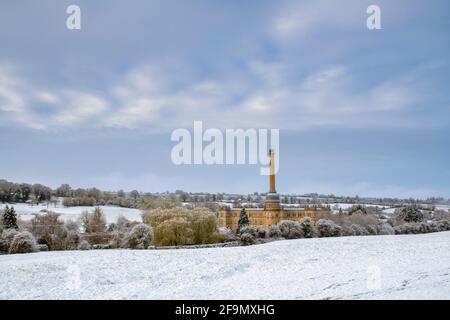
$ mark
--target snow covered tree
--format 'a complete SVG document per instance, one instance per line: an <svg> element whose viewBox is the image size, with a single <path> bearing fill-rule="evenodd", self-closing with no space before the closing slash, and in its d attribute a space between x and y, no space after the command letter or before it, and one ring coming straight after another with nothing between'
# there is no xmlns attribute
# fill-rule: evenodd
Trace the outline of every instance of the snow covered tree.
<svg viewBox="0 0 450 320"><path fill-rule="evenodd" d="M44 244L48 246L49 250L68 250L77 249L80 238L79 231L79 224L72 221L65 222L60 219L58 213L50 212L43 214L37 214L30 222L30 230L37 239L39 244Z"/></svg>
<svg viewBox="0 0 450 320"><path fill-rule="evenodd" d="M105 232L106 228L106 219L104 215L102 210L98 207L96 207L92 213L87 212L83 212L81 219L82 219L82 225L84 228L86 233L101 233Z"/></svg>
<svg viewBox="0 0 450 320"><path fill-rule="evenodd" d="M287 239L296 239L301 238L303 237L303 233L299 223L293 221L287 220L283 220L278 223L278 226L281 232L281 236Z"/></svg>
<svg viewBox="0 0 450 320"><path fill-rule="evenodd" d="M340 236L341 234L342 228L333 222L334 221L324 219L320 219L316 224L317 229L318 231L319 237L333 237Z"/></svg>
<svg viewBox="0 0 450 320"><path fill-rule="evenodd" d="M7 229L18 229L17 221L17 217L14 207L8 208L10 207L6 206L2 217L2 223L4 228Z"/></svg>
<svg viewBox="0 0 450 320"><path fill-rule="evenodd" d="M275 225L271 225L268 231L270 239L271 238L280 238L281 236L281 232L279 227Z"/></svg>
<svg viewBox="0 0 450 320"><path fill-rule="evenodd" d="M238 222L237 233L239 234L242 227L250 225L249 224L249 220L248 215L245 208L242 208L240 215L239 221Z"/></svg>
<svg viewBox="0 0 450 320"><path fill-rule="evenodd" d="M365 206L361 205L357 205L350 207L348 210L348 215L359 214L367 214L367 208Z"/></svg>
<svg viewBox="0 0 450 320"><path fill-rule="evenodd" d="M256 242L257 232L254 228L248 225L244 225L240 230L239 239L243 245L250 245L255 243Z"/></svg>
<svg viewBox="0 0 450 320"><path fill-rule="evenodd" d="M449 231L450 229L450 221L448 220L441 220L437 222L439 227L440 231Z"/></svg>
<svg viewBox="0 0 450 320"><path fill-rule="evenodd" d="M255 237L257 236L257 232L256 229L249 225L245 225L241 228L240 232L242 233L246 232L244 233L249 233L253 236Z"/></svg>
<svg viewBox="0 0 450 320"><path fill-rule="evenodd" d="M308 238L313 238L316 232L313 222L309 217L302 219L299 223L301 229L303 234L303 237Z"/></svg>
<svg viewBox="0 0 450 320"><path fill-rule="evenodd" d="M245 232L244 232L240 234L239 238L242 244L245 245L250 245L255 243L255 238L252 234Z"/></svg>
<svg viewBox="0 0 450 320"><path fill-rule="evenodd" d="M407 206L400 210L399 217L406 222L420 222L424 220L424 216L421 210L416 206Z"/></svg>
<svg viewBox="0 0 450 320"><path fill-rule="evenodd" d="M349 227L351 235L356 236L369 235L369 233L366 228L360 225L356 224L353 224Z"/></svg>
<svg viewBox="0 0 450 320"><path fill-rule="evenodd" d="M124 247L134 249L147 249L151 245L153 238L153 230L147 225L143 223L134 226L124 240Z"/></svg>
<svg viewBox="0 0 450 320"><path fill-rule="evenodd" d="M9 252L10 254L19 253L28 253L37 251L37 246L35 238L33 236L30 232L26 231L22 231L22 232L17 233L12 240L9 248Z"/></svg>
<svg viewBox="0 0 450 320"><path fill-rule="evenodd" d="M395 233L395 231L393 227L388 223L383 223L378 226L378 234L381 235L394 235Z"/></svg>

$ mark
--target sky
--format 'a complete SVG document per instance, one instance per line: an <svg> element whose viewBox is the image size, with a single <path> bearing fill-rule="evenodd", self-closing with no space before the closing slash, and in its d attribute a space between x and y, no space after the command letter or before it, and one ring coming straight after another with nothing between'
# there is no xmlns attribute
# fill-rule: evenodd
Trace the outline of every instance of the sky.
<svg viewBox="0 0 450 320"><path fill-rule="evenodd" d="M408 197L450 196L450 3L444 0L428 1L372 1L356 0L330 1L212 1L192 0L78 1L1 1L0 11L0 178L16 182L40 183L56 187L64 182L76 187L96 187L104 190L133 189L149 192L172 191L250 193L268 191L268 178L259 174L260 165L175 165L171 160L171 133L178 128L192 130L194 121L202 121L205 128L230 129L280 129L280 167L277 178L277 191L284 194L314 192L349 196ZM67 6L77 4L81 10L81 30L70 30L66 28ZM366 8L373 3L381 8L381 30L368 30Z"/></svg>

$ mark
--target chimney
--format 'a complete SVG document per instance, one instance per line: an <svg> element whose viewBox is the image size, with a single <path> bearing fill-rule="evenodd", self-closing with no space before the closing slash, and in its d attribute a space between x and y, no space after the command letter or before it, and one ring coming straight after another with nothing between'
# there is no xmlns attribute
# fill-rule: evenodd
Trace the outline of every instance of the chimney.
<svg viewBox="0 0 450 320"><path fill-rule="evenodd" d="M272 193L276 193L275 182L275 162L274 164L275 159L274 154L274 150L272 149L269 150L270 164L270 186L269 192Z"/></svg>

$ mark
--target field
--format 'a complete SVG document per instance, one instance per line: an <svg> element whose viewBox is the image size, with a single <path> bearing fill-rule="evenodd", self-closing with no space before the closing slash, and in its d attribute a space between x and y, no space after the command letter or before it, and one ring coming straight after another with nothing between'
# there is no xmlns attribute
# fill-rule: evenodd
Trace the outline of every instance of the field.
<svg viewBox="0 0 450 320"><path fill-rule="evenodd" d="M450 231L431 234L327 238L288 240L247 247L167 250L109 250L46 252L29 254L0 256L0 299L450 299Z"/></svg>
<svg viewBox="0 0 450 320"><path fill-rule="evenodd" d="M65 221L78 219L83 211L93 211L95 207L65 207L60 204L55 205L51 204L32 205L23 203L18 203L12 205L21 219L26 220L32 219L35 214L39 214L43 210L52 211L61 214L61 219ZM122 215L132 221L142 221L141 216L141 211L137 209L124 208L112 206L100 206L104 213L108 224L109 223L116 222L119 215ZM0 210L7 206L4 204L0 204Z"/></svg>

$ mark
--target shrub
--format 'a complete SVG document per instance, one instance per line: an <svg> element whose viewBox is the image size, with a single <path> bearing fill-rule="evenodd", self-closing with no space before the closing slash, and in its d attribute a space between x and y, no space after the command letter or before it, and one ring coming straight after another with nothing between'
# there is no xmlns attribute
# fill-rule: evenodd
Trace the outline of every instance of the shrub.
<svg viewBox="0 0 450 320"><path fill-rule="evenodd" d="M333 237L340 236L341 234L342 228L333 222L334 221L324 219L320 219L316 224L317 229L318 231L319 237Z"/></svg>
<svg viewBox="0 0 450 320"><path fill-rule="evenodd" d="M226 234L219 232L214 232L210 237L209 243L221 243L225 242L230 241L230 239L227 234Z"/></svg>
<svg viewBox="0 0 450 320"><path fill-rule="evenodd" d="M79 231L79 225L72 221L65 223L59 219L59 214L52 212L48 212L44 214L37 214L31 221L30 230L37 239L39 244L46 244L50 250L73 250L77 249L80 238Z"/></svg>
<svg viewBox="0 0 450 320"><path fill-rule="evenodd" d="M366 228L357 224L352 224L349 229L350 233L349 235L356 236L369 235L369 233Z"/></svg>
<svg viewBox="0 0 450 320"><path fill-rule="evenodd" d="M417 234L426 233L430 232L430 227L425 223L415 223L411 222L413 223L405 223L394 228L395 232L395 234Z"/></svg>
<svg viewBox="0 0 450 320"><path fill-rule="evenodd" d="M91 246L88 241L84 240L83 240L79 243L78 248L78 250L90 250L91 248Z"/></svg>
<svg viewBox="0 0 450 320"><path fill-rule="evenodd" d="M111 238L109 244L111 248L118 248L123 247L124 243L124 239L129 233L134 226L138 224L137 222L133 222L124 217L125 216L120 215L118 218L116 223L113 223L109 224L108 229L109 234L110 232Z"/></svg>
<svg viewBox="0 0 450 320"><path fill-rule="evenodd" d="M378 224L377 230L379 235L394 235L395 233L395 231L393 227L388 223L383 223L379 225Z"/></svg>
<svg viewBox="0 0 450 320"><path fill-rule="evenodd" d="M427 223L429 230L429 232L439 232L444 230L441 230L441 228L440 223L435 221L430 221L432 222Z"/></svg>
<svg viewBox="0 0 450 320"><path fill-rule="evenodd" d="M252 233L243 231L245 232L241 232L240 237L239 235L240 242L244 245L251 245L255 243L256 241L255 237Z"/></svg>
<svg viewBox="0 0 450 320"><path fill-rule="evenodd" d="M134 226L124 240L124 247L134 249L147 249L151 245L153 238L153 230L147 225L143 223Z"/></svg>
<svg viewBox="0 0 450 320"><path fill-rule="evenodd" d="M8 252L9 248L8 244L6 240L0 238L0 252Z"/></svg>
<svg viewBox="0 0 450 320"><path fill-rule="evenodd" d="M19 253L29 253L37 251L37 246L36 241L32 234L30 232L26 231L22 231L22 232L17 233L12 240L11 244L9 248L9 252L10 254Z"/></svg>
<svg viewBox="0 0 450 320"><path fill-rule="evenodd" d="M222 228L218 228L218 233L224 236L225 238L224 242L225 241L230 241L235 240L236 237L235 236L233 232L230 228L224 227L220 227Z"/></svg>
<svg viewBox="0 0 450 320"><path fill-rule="evenodd" d="M256 231L258 238L262 238L262 239L266 238L266 229L264 227L260 226L256 229Z"/></svg>
<svg viewBox="0 0 450 320"><path fill-rule="evenodd" d="M433 219L438 220L436 221L445 220L450 220L450 213L449 211L441 210L435 210L433 214Z"/></svg>
<svg viewBox="0 0 450 320"><path fill-rule="evenodd" d="M369 225L365 226L365 227L369 235L378 235L378 232L377 225Z"/></svg>
<svg viewBox="0 0 450 320"><path fill-rule="evenodd" d="M297 239L303 237L303 233L299 223L293 221L287 220L282 220L277 224L280 230L282 237L286 238L287 239Z"/></svg>
<svg viewBox="0 0 450 320"><path fill-rule="evenodd" d="M280 238L281 236L281 232L279 227L275 225L271 225L269 228L268 233L270 238Z"/></svg>
<svg viewBox="0 0 450 320"><path fill-rule="evenodd" d="M120 232L123 232L128 233L133 227L133 222L129 220L122 215L119 215L119 216L115 225L116 225L116 230Z"/></svg>
<svg viewBox="0 0 450 320"><path fill-rule="evenodd" d="M124 247L124 238L125 238L127 234L123 234L116 231L112 231L111 233L110 231L110 239L108 244L110 247L111 248L115 249Z"/></svg>
<svg viewBox="0 0 450 320"><path fill-rule="evenodd" d="M304 219L300 220L299 225L304 237L307 238L312 238L315 236L316 232L313 222L310 218L302 218Z"/></svg>
<svg viewBox="0 0 450 320"><path fill-rule="evenodd" d="M450 229L450 221L448 220L441 220L437 222L437 223L439 227L440 231L449 231Z"/></svg>
<svg viewBox="0 0 450 320"><path fill-rule="evenodd" d="M80 236L77 230L70 230L64 225L62 228L58 229L56 233L52 236L53 250L76 250L80 241Z"/></svg>
<svg viewBox="0 0 450 320"><path fill-rule="evenodd" d="M252 236L256 238L257 236L257 232L255 228L249 225L245 225L241 228L240 232L241 231L240 233L248 233L252 235Z"/></svg>
<svg viewBox="0 0 450 320"><path fill-rule="evenodd" d="M4 245L6 249L5 251L9 251L9 248L11 244L13 239L13 238L20 232L15 229L6 229L2 231L1 238L4 242Z"/></svg>

